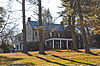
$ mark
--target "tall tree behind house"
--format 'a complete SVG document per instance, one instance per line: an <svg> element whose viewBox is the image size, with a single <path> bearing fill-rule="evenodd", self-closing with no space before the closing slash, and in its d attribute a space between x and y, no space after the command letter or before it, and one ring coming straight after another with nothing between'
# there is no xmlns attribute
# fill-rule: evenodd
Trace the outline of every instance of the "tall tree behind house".
<svg viewBox="0 0 100 66"><path fill-rule="evenodd" d="M43 11L42 18L44 23L52 24L53 23L52 18L53 18L51 14L49 9L44 9Z"/></svg>

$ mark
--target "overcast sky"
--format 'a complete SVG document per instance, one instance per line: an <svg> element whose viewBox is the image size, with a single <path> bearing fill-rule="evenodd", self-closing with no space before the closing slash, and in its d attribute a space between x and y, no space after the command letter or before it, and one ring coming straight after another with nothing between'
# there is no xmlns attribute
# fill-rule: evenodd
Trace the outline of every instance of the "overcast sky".
<svg viewBox="0 0 100 66"><path fill-rule="evenodd" d="M51 13L53 17L57 17L60 16L56 13L59 12L61 11L61 9L57 7L60 6L61 6L61 1L59 0L42 0L42 5L46 8L48 9L49 8ZM13 13L14 17L19 17L20 18L18 24L19 24L19 28L23 29L22 28L22 23L21 19L22 21L21 16L22 16L21 11L17 12L19 11L17 11ZM14 0L13 0L14 2L12 4L12 9L14 10L21 10L21 4L17 2ZM8 0L0 0L0 6L5 8L9 5L7 5L8 1L7 3ZM29 16L30 18L33 12L29 11L30 12L26 12L26 20ZM61 18L59 18L56 22L56 23L60 23L61 22ZM28 6L30 5L26 5L26 8L30 7ZM32 20L35 20L33 17ZM20 1L22 0L18 0Z"/></svg>

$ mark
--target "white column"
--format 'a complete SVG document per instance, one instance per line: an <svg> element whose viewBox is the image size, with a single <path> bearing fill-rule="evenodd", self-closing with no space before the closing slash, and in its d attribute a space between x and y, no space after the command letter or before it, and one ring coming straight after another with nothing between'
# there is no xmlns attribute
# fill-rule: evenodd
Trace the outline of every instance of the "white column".
<svg viewBox="0 0 100 66"><path fill-rule="evenodd" d="M68 44L68 39L66 42L67 49L69 49Z"/></svg>
<svg viewBox="0 0 100 66"><path fill-rule="evenodd" d="M17 48L15 43L15 51L17 50L16 47Z"/></svg>
<svg viewBox="0 0 100 66"><path fill-rule="evenodd" d="M47 42L46 40L45 43L45 47L47 43Z"/></svg>
<svg viewBox="0 0 100 66"><path fill-rule="evenodd" d="M61 39L60 41L60 50L61 48Z"/></svg>
<svg viewBox="0 0 100 66"><path fill-rule="evenodd" d="M20 52L20 43L18 49Z"/></svg>
<svg viewBox="0 0 100 66"><path fill-rule="evenodd" d="M23 43L21 46L21 50L23 51Z"/></svg>
<svg viewBox="0 0 100 66"><path fill-rule="evenodd" d="M53 44L53 50L54 48L54 40L52 40Z"/></svg>

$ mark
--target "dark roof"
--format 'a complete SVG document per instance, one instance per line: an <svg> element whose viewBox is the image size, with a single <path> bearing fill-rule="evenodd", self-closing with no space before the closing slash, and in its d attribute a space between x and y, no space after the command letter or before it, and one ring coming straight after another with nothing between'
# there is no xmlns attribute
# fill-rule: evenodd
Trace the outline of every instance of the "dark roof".
<svg viewBox="0 0 100 66"><path fill-rule="evenodd" d="M43 29L50 30L57 28L56 31L63 31L64 30L62 25L60 24L55 24L49 25L47 22L46 24L42 23L42 24L45 28ZM39 28L39 22L37 21L30 21L29 23L32 28L32 29Z"/></svg>

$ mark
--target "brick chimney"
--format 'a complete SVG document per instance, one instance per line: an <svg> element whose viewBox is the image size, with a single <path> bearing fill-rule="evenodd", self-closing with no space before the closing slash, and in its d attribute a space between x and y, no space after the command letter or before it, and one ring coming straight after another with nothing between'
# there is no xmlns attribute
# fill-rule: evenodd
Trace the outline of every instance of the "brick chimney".
<svg viewBox="0 0 100 66"><path fill-rule="evenodd" d="M31 17L28 17L27 23L28 22L32 21L31 20Z"/></svg>
<svg viewBox="0 0 100 66"><path fill-rule="evenodd" d="M63 22L60 22L63 28L64 28L64 26Z"/></svg>

